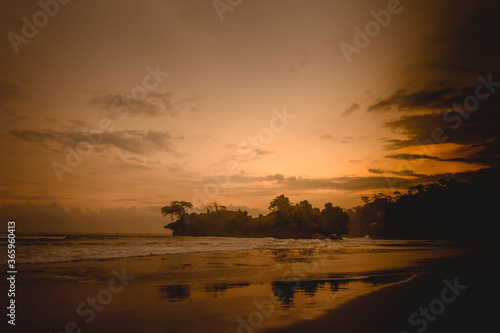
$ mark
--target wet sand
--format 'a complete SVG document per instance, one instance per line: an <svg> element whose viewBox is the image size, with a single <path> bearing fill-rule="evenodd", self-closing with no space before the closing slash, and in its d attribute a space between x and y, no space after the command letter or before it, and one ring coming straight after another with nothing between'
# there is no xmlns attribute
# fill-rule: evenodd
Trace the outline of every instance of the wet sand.
<svg viewBox="0 0 500 333"><path fill-rule="evenodd" d="M436 332L445 333L486 332L496 330L498 314L500 310L496 268L491 266L493 257L489 254L483 253L479 255L465 256L442 262L444 264L459 264L460 269L454 272L418 274L406 281L387 286L349 301L330 311L317 319L304 321L277 329L268 331L268 333L297 332L341 332L345 333L358 332L369 332L374 333L381 332Z"/></svg>
<svg viewBox="0 0 500 333"><path fill-rule="evenodd" d="M390 252L350 254L344 258L342 254L294 253L266 250L183 254L93 261L22 265L18 275L17 312L17 324L14 330L7 326L9 332L99 332L262 332L280 328L280 332L293 332L334 330L341 332L372 332L377 330L389 332L388 327L397 327L397 332L404 330L412 332L417 330L408 325L408 316L422 304L427 304L439 294L444 275L450 279L459 274L472 284L470 260L464 261L463 254L470 252L460 249L436 249L401 252ZM457 300L456 304L468 304L467 297L464 291L464 297Z"/></svg>

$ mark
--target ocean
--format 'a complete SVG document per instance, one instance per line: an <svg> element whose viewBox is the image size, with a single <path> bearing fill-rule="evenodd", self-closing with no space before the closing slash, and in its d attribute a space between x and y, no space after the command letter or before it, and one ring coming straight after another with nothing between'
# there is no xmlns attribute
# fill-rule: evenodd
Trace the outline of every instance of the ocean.
<svg viewBox="0 0 500 333"><path fill-rule="evenodd" d="M305 320L318 318L328 311L362 295L392 284L403 282L420 273L454 273L461 269L460 265L447 265L441 260L459 255L464 250L455 244L444 241L416 240L376 240L368 238L347 238L339 240L251 238L209 237L190 237L155 235L18 234L16 236L17 301L24 331L60 331L67 321L74 321L87 331L107 332L119 322L129 332L260 332ZM82 314L82 304L96 296L105 307L105 311L96 314L96 320L87 324L88 317ZM117 276L129 276L130 280L113 295L106 291ZM0 238L0 247L8 248L5 235ZM105 292L111 299L102 298ZM47 307L46 299L52 305Z"/></svg>
<svg viewBox="0 0 500 333"><path fill-rule="evenodd" d="M46 263L91 260L102 260L135 257L154 256L174 254L251 250L258 249L288 249L292 251L300 249L307 249L314 252L353 254L390 251L392 252L436 248L453 245L446 241L414 240L376 240L368 238L346 238L342 240L294 239L214 237L194 237L155 235L77 234L34 234L24 235L16 235L16 262L21 263ZM7 243L6 235L0 235L0 247L5 247Z"/></svg>

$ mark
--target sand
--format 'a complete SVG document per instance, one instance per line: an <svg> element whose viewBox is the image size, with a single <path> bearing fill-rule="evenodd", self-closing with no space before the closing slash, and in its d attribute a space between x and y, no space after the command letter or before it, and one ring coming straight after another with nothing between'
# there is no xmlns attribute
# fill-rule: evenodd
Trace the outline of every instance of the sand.
<svg viewBox="0 0 500 333"><path fill-rule="evenodd" d="M474 256L462 259L461 270L454 272L426 274L419 274L404 282L393 284L354 299L344 304L315 320L306 321L267 332L271 333L290 332L340 332L344 333L357 332L438 332L442 333L477 332L485 332L496 331L498 314L500 310L496 268L491 266L492 261L487 260L487 255L482 257ZM456 298L448 304L442 300L443 289L448 288L445 279L454 285L456 279L458 285L468 287L464 290L458 290L456 296L450 291L444 294L446 299ZM421 308L428 309L429 319L419 312ZM409 322L410 315L417 313L414 318L413 325Z"/></svg>
<svg viewBox="0 0 500 333"><path fill-rule="evenodd" d="M493 262L484 253L454 250L437 252L421 251L415 253L362 255L336 268L334 259L319 266L300 283L289 306L283 302L275 304L275 311L254 327L248 324L248 316L255 312L265 312L266 307L260 308L254 304L267 304L273 295L271 291L280 284L284 272L293 268L296 263L286 261L279 265L263 252L186 254L112 260L32 265L26 265L20 270L17 288L17 324L15 328L1 324L2 332L154 332L326 332L417 332L407 321L410 315L440 296L446 279L452 282L456 276L460 284L465 284L469 287L432 322L427 325L426 332L475 332L486 325L498 311L497 299L498 293L494 287ZM348 273L352 274L385 272L408 267L407 273L394 280L388 279L359 281L341 280L336 287L326 278ZM425 260L425 267L434 267L431 273L420 273L418 261ZM95 309L88 302L97 302Z"/></svg>

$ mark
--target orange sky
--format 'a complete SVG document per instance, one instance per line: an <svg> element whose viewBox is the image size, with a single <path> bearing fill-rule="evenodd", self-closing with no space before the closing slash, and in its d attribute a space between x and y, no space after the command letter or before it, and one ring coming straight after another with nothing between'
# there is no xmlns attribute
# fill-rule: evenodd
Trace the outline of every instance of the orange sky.
<svg viewBox="0 0 500 333"><path fill-rule="evenodd" d="M410 143L395 147L390 144L429 135L436 126L432 122L426 130L411 127L425 117L453 109L453 102L473 93L479 76L496 72L492 60L496 49L481 47L482 59L467 57L467 51L450 58L464 47L454 36L482 42L460 32L490 9L469 4L457 9L453 2L403 1L398 5L393 1L246 1L219 16L211 1L89 1L60 4L58 11L32 38L14 47L7 34L12 32L22 37L23 17L31 19L41 9L36 1L15 4L3 0L0 5L2 44L0 51L1 172L2 218L23 218L38 226L32 230L68 227L63 222L54 226L43 219L34 223L35 213L57 210L73 219L79 214L98 214L106 226L90 226L87 217L72 229L114 231L129 208L156 216L159 207L173 200L188 200L200 206L205 199L248 210L254 214L266 211L269 201L284 192L294 202L306 199L319 208L327 201L347 208L361 204L360 195L394 191L384 177L402 177L410 179L398 187L405 188L418 181L433 181L441 175L472 172L493 166L487 160L474 159L487 139L479 142L452 137L444 143L423 148ZM389 8L401 8L370 42L347 61L339 44L355 45L355 29L375 20L371 13ZM75 150L93 149L71 168L66 161L69 148ZM162 221L154 223L130 224L127 231L156 230ZM93 135L100 144L85 146L86 133L105 128L102 137ZM400 154L428 155L408 163L393 156ZM223 184L218 186L213 177L229 169L238 170L219 179ZM274 119L286 111L291 116ZM479 143L475 151L466 148ZM443 94L443 88L456 89ZM204 199L195 197L200 190Z"/></svg>

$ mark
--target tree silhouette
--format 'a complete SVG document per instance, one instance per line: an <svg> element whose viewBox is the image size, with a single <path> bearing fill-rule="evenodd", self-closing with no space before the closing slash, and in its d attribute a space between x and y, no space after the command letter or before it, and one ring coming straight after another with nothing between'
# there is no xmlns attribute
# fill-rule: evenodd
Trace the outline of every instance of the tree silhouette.
<svg viewBox="0 0 500 333"><path fill-rule="evenodd" d="M161 214L166 217L166 216L170 216L172 223L175 218L178 221L182 219L186 213L186 209L190 209L193 207L192 203L185 201L172 201L169 205L162 207L161 208Z"/></svg>
<svg viewBox="0 0 500 333"><path fill-rule="evenodd" d="M269 209L272 212L276 212L285 213L289 212L292 206L288 197L286 197L282 194L274 199L270 204Z"/></svg>

